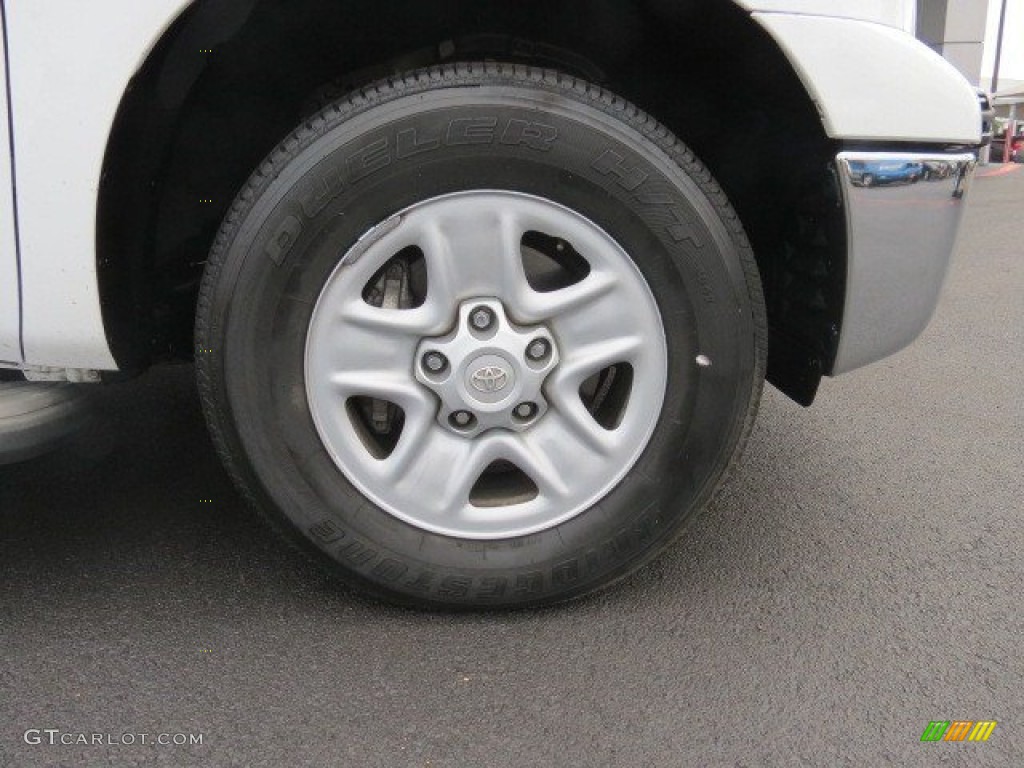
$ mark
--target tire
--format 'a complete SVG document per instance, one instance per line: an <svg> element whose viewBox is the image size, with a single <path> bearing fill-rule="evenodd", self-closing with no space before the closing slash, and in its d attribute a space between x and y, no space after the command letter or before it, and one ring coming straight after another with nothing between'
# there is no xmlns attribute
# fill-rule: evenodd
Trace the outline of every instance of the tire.
<svg viewBox="0 0 1024 768"><path fill-rule="evenodd" d="M755 262L739 221L707 170L663 126L624 101L595 86L553 71L490 63L434 68L378 83L330 106L289 135L249 180L224 221L210 255L199 299L196 338L197 373L204 410L217 448L239 489L287 536L350 583L373 595L403 604L467 607L532 605L571 599L620 579L664 549L709 501L751 429L763 383L766 351L765 311Z"/></svg>
<svg viewBox="0 0 1024 768"><path fill-rule="evenodd" d="M92 414L92 400L88 388L69 383L12 381L0 383L0 466L29 460L49 452L79 433L89 424Z"/></svg>

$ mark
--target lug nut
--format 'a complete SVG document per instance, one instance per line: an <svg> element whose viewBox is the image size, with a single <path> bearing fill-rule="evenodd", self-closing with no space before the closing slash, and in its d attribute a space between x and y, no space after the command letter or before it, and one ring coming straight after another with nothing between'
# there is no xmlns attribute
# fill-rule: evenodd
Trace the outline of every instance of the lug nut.
<svg viewBox="0 0 1024 768"><path fill-rule="evenodd" d="M492 310L487 307L478 307L473 310L470 315L470 323L477 331L485 331L489 329L494 322L494 314Z"/></svg>
<svg viewBox="0 0 1024 768"><path fill-rule="evenodd" d="M432 373L438 373L444 370L447 365L447 360L440 352L429 352L424 355L422 362L425 369Z"/></svg>
<svg viewBox="0 0 1024 768"><path fill-rule="evenodd" d="M550 351L550 345L548 341L544 339L537 339L529 344L527 351L527 355L529 359L536 362L542 360L547 357Z"/></svg>
<svg viewBox="0 0 1024 768"><path fill-rule="evenodd" d="M456 411L450 416L451 421L455 426L464 428L470 426L474 420L474 416L468 411Z"/></svg>
<svg viewBox="0 0 1024 768"><path fill-rule="evenodd" d="M517 418L524 420L527 420L533 417L537 411L537 406L533 403L526 402L516 406L514 412Z"/></svg>

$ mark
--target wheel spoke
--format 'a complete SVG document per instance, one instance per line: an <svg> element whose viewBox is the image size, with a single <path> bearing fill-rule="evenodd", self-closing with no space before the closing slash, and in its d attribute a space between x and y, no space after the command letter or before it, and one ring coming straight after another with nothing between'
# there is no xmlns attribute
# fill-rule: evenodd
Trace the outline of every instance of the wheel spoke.
<svg viewBox="0 0 1024 768"><path fill-rule="evenodd" d="M549 324L564 348L578 350L613 344L621 338L650 338L651 334L660 332L660 328L651 328L630 302L632 298L612 291L598 300L553 317Z"/></svg>
<svg viewBox="0 0 1024 768"><path fill-rule="evenodd" d="M563 315L576 315L580 323L585 324L591 319L605 313L613 307L614 302L604 301L619 286L615 276L609 272L601 271L591 273L582 280L559 290L548 292L527 291L522 295L516 309L522 323L542 323Z"/></svg>
<svg viewBox="0 0 1024 768"><path fill-rule="evenodd" d="M429 428L419 440L418 451L411 452L407 457L403 455L404 471L396 484L399 490L414 495L437 523L443 523L445 517L451 517L467 506L470 492L474 484L487 465L482 443L469 441L448 433L438 426Z"/></svg>
<svg viewBox="0 0 1024 768"><path fill-rule="evenodd" d="M644 338L636 335L625 335L584 347L573 349L565 357L559 367L552 375L549 381L550 390L565 397L578 394L579 387L587 378L610 366L621 363L634 363L644 351Z"/></svg>
<svg viewBox="0 0 1024 768"><path fill-rule="evenodd" d="M554 444L562 446L561 450L567 458L571 457L570 468L582 460L570 450L566 450L566 439L591 454L590 459L606 458L613 452L616 441L612 433L604 429L593 417L584 405L577 392L573 389L572 393L552 392L552 408L545 416L542 424L546 439Z"/></svg>
<svg viewBox="0 0 1024 768"><path fill-rule="evenodd" d="M450 307L467 298L493 296L514 305L528 286L519 251L519 241L522 234L514 215L483 206L468 205L465 210L438 217L424 225L422 247L426 257L428 276L427 302Z"/></svg>
<svg viewBox="0 0 1024 768"><path fill-rule="evenodd" d="M347 301L338 312L338 321L347 326L353 326L373 335L376 342L391 343L391 339L413 339L441 333L451 321L451 309L443 311L439 306L431 304L412 309L391 309L373 306L360 299Z"/></svg>
<svg viewBox="0 0 1024 768"><path fill-rule="evenodd" d="M345 398L361 396L381 399L397 404L405 410L424 410L430 407L431 397L408 373L388 369L382 370L371 370L363 369L340 371L331 374L330 381L340 396Z"/></svg>
<svg viewBox="0 0 1024 768"><path fill-rule="evenodd" d="M412 465L424 452L434 436L432 431L441 429L429 410L418 409L406 410L404 424L400 437L392 453L380 463L380 476L382 480L392 483L397 482L407 475Z"/></svg>
<svg viewBox="0 0 1024 768"><path fill-rule="evenodd" d="M540 433L526 433L518 436L509 435L502 445L502 457L514 464L535 483L541 495L550 500L562 499L569 495L573 486L574 473L571 467L563 466L565 458L559 456L564 450L564 445L553 444L543 438Z"/></svg>

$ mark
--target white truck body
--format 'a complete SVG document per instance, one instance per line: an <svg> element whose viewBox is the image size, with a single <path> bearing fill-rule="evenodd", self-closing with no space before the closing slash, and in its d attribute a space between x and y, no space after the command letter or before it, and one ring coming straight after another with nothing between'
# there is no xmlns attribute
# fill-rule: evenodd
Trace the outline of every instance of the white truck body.
<svg viewBox="0 0 1024 768"><path fill-rule="evenodd" d="M15 229L13 186L11 163L12 156L9 129L9 116L7 100L7 51L3 35L0 35L0 72L4 85L0 92L0 168L0 360L9 363L21 360L20 340L19 283Z"/></svg>
<svg viewBox="0 0 1024 768"><path fill-rule="evenodd" d="M188 3L181 0L99 0L86 7L72 0L17 0L5 2L15 151L18 176L18 217L20 228L24 364L60 368L110 370L117 368L107 346L100 310L96 271L96 202L104 154L117 110L129 82L160 35ZM0 320L0 349L10 348L11 309L6 301ZM14 262L16 254L6 238L0 261L0 274Z"/></svg>
<svg viewBox="0 0 1024 768"><path fill-rule="evenodd" d="M96 204L103 161L114 118L128 83L167 27L189 4L188 0L96 0L85 9L77 0L4 0L7 39L20 244L14 242L11 170L6 160L0 163L0 362L9 367L110 371L117 367L108 345L101 315L96 262ZM831 0L739 0L783 48L819 109L827 135L836 139L974 144L981 138L975 93L951 65L898 28L912 24L914 2L835 2ZM16 279L20 260L20 309ZM8 144L6 121L2 140Z"/></svg>

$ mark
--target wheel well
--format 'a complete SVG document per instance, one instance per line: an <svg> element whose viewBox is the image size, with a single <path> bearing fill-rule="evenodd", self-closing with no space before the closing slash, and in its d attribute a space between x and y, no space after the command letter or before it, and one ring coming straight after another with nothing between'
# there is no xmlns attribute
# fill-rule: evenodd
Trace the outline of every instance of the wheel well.
<svg viewBox="0 0 1024 768"><path fill-rule="evenodd" d="M190 357L197 290L205 259L220 222L243 183L275 145L306 116L348 90L400 71L450 60L503 59L556 67L599 83L653 114L693 149L727 192L754 246L765 291L770 324L769 379L800 402L810 403L822 373L831 367L840 322L845 272L844 225L829 167L836 148L824 135L816 110L783 54L757 23L731 2L698 0L435 0L427 4L398 0L243 0L197 0L164 34L125 93L107 149L99 198L97 255L104 319L113 352L122 369L139 370L155 361Z"/></svg>

